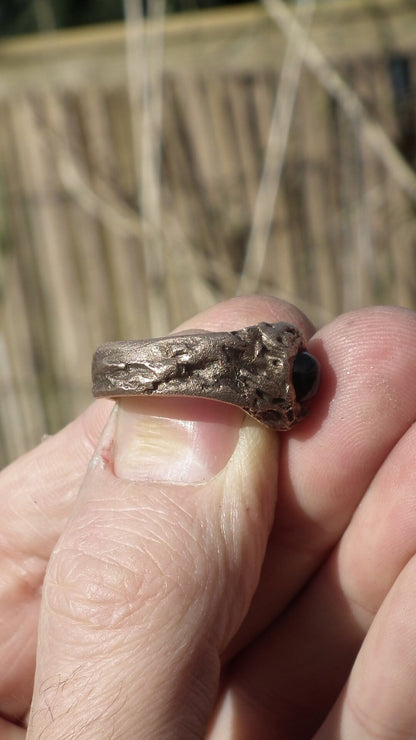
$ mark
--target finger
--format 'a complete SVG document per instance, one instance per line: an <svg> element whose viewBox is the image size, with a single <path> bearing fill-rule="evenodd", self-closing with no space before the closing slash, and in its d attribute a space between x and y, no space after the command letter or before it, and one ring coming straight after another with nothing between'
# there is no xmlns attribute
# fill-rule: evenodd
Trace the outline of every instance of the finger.
<svg viewBox="0 0 416 740"><path fill-rule="evenodd" d="M396 590L395 580L403 581L403 569L410 580L414 571L414 558L416 551L416 525L413 514L416 502L416 473L414 465L414 451L416 447L416 425L413 423L391 451L371 483L362 502L343 537L335 554L338 589L342 593L349 619L343 634L344 648L353 629L362 639L371 625L380 607L385 610L384 602L392 588ZM412 592L408 590L407 601L402 601L402 631L407 636L408 610L413 608ZM381 717L379 707L367 707L370 716ZM398 684L408 678L406 661ZM386 646L390 639L396 639L393 623L391 636L386 633ZM360 706L364 709L367 697L363 694ZM333 653L339 656L340 648ZM413 412L416 419L416 407ZM409 644L410 652L413 645ZM387 712L392 711L386 706ZM373 671L378 679L378 673Z"/></svg>
<svg viewBox="0 0 416 740"><path fill-rule="evenodd" d="M37 737L47 732L59 737L72 733L86 738L93 727L94 736L132 736L140 726L142 737L176 737L185 726L191 736L202 736L215 695L219 669L219 654L241 622L256 585L273 516L276 481L276 434L251 422L244 422L238 408L224 414L224 406L202 401L188 403L167 401L160 412L145 400L121 403L115 447L114 471L108 460L109 443L104 443L82 489L74 514L51 558L45 582L40 624L37 668L29 737ZM178 468L169 461L179 456L192 482L187 484ZM113 473L122 474L144 480L124 480ZM231 456L224 468L224 452Z"/></svg>
<svg viewBox="0 0 416 740"><path fill-rule="evenodd" d="M349 610L349 606L340 589L335 568L328 565L320 571L275 623L236 657L228 667L215 717L210 730L209 740L220 740L225 737L237 737L242 740L248 740L256 734L264 740L284 740L288 738L309 738L320 725L344 685L363 638L361 627L356 625Z"/></svg>
<svg viewBox="0 0 416 740"><path fill-rule="evenodd" d="M26 712L32 695L39 599L47 561L67 519L83 478L92 452L112 405L108 400L94 403L87 411L58 434L50 437L38 447L4 469L0 475L0 501L2 514L0 524L0 542L2 562L2 575L0 589L0 658L3 667L0 676L0 714L19 719Z"/></svg>
<svg viewBox="0 0 416 740"><path fill-rule="evenodd" d="M416 431L413 424L416 414L416 399L407 396L407 403L401 405L402 419L401 435L396 433L398 440L371 481L360 505L333 555L273 627L235 662L225 690L212 738L228 736L235 730L236 716L241 719L236 736L249 738L255 727L260 728L264 737L310 736L319 725L344 683L372 617L403 566L415 551L415 528L413 516L416 476L414 471L412 451L416 441ZM394 334L401 349L391 344L390 350L396 357L396 385L391 376L386 376L386 385L396 397L408 393L409 380L414 342L415 323L412 315L393 312L395 331L390 327L390 339ZM387 403L380 387L379 409ZM277 579L273 590L278 590L281 583ZM344 495L357 496L346 489ZM276 725L281 733L276 736ZM366 451L357 450L357 456Z"/></svg>
<svg viewBox="0 0 416 740"><path fill-rule="evenodd" d="M230 649L231 656L267 627L284 609L326 558L346 528L354 511L383 460L413 420L416 401L416 386L410 381L416 362L416 314L400 309L379 307L363 310L342 316L320 331L309 343L309 349L321 362L321 389L308 418L301 425L282 437L279 479L279 496L274 527L271 534L259 588L243 627Z"/></svg>
<svg viewBox="0 0 416 740"><path fill-rule="evenodd" d="M258 580L275 506L277 467L277 434L244 417L239 409L197 399L134 399L121 402L115 433L114 462L109 455L109 439L105 439L84 484L72 517L52 556L44 585L35 688L28 737L50 732L62 737L70 732L87 736L93 726L94 736L131 736L140 727L141 736L181 736L184 727L188 736L202 736L217 689L220 654L244 618ZM267 321L268 301L251 302ZM217 314L229 328L237 325L229 319L226 305Z"/></svg>
<svg viewBox="0 0 416 740"><path fill-rule="evenodd" d="M236 660L231 670L212 738L229 736L233 730L240 738L251 737L255 727L262 737L311 737L332 706L345 683L363 639L384 599L407 563L413 562L416 549L416 526L413 515L416 499L416 475L412 456L416 443L416 428L413 424L398 442L386 459L371 484L337 548L302 593L268 631ZM408 591L409 604L412 609L412 592ZM407 623L407 610L404 606L402 615Z"/></svg>
<svg viewBox="0 0 416 740"><path fill-rule="evenodd" d="M414 556L400 574L377 614L364 642L347 685L327 719L315 736L316 740L323 740L337 736L348 738L384 738L390 740L414 736L416 724L415 684L416 668L416 560Z"/></svg>
<svg viewBox="0 0 416 740"><path fill-rule="evenodd" d="M20 727L15 724L3 719L0 716L0 737L4 740L24 740L26 736L26 730L22 727Z"/></svg>
<svg viewBox="0 0 416 740"><path fill-rule="evenodd" d="M16 571L29 558L38 558L40 564L33 562L34 574L28 573L27 578L37 590L40 581L36 578L39 570L43 579L42 561L47 559L51 550L63 528L85 474L87 466L113 404L106 400L95 401L88 410L57 434L49 437L40 445L5 468L0 475L0 501L2 513L0 532L2 548Z"/></svg>
<svg viewBox="0 0 416 740"><path fill-rule="evenodd" d="M0 678L0 714L18 719L26 713L32 693L37 624L40 593L46 566L51 552L65 525L86 470L87 465L113 403L101 400L96 402L81 416L56 435L50 437L37 448L13 463L0 473L0 500L2 511L0 526L0 539L2 551L2 581L0 595L0 607L4 616L0 629L0 654L4 668ZM274 299L256 296L249 298L239 298L214 307L182 326L219 330L238 328L258 322L284 320L291 321L310 334L312 329L306 318L292 306Z"/></svg>

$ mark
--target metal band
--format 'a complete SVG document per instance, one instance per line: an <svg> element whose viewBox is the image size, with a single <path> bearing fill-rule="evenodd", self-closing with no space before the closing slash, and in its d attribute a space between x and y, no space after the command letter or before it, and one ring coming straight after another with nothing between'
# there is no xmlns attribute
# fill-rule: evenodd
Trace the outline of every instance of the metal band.
<svg viewBox="0 0 416 740"><path fill-rule="evenodd" d="M307 413L307 402L316 392L319 382L319 363L306 352L303 337L297 328L287 323L263 323L231 332L202 332L174 334L158 339L112 342L101 345L95 352L92 365L93 393L96 397L114 397L147 395L204 397L238 406L261 423L278 430L288 430ZM310 379L299 385L297 380L304 356L308 358Z"/></svg>

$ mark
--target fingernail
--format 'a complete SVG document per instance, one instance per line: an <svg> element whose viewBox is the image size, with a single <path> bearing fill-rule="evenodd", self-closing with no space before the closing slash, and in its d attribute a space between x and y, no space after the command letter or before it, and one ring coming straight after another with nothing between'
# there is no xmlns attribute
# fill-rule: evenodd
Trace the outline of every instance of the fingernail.
<svg viewBox="0 0 416 740"><path fill-rule="evenodd" d="M114 444L114 471L118 477L132 480L177 483L199 483L210 479L225 467L235 448L244 413L239 409L229 405L204 399L182 398L153 398L140 397L121 399L118 405L118 414Z"/></svg>

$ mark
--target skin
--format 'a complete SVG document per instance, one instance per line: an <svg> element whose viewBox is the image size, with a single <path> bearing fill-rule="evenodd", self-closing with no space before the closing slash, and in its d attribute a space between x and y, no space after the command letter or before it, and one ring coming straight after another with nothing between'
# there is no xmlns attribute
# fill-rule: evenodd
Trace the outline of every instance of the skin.
<svg viewBox="0 0 416 740"><path fill-rule="evenodd" d="M4 470L0 476L1 519L0 644L0 737L5 738L171 738L246 739L416 738L416 471L415 458L416 440L416 313L396 308L374 307L340 316L317 333L297 308L272 298L249 297L222 303L180 327L225 330L265 321L291 321L309 337L308 348L322 363L321 389L306 420L290 432L279 435L236 413L229 418L230 460L203 484L125 480L123 465L111 461L111 440L118 434L114 415L88 469L87 467L113 403L98 400L76 421ZM198 401L184 412L221 418L222 411ZM213 454L215 440L207 441L205 455ZM184 407L170 407L173 417Z"/></svg>

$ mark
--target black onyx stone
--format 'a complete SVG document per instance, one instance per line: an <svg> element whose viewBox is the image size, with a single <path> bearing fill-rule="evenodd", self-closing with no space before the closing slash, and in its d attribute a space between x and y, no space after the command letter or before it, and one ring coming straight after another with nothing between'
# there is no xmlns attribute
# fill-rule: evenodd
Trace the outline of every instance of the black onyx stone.
<svg viewBox="0 0 416 740"><path fill-rule="evenodd" d="M293 373L292 375L297 401L302 402L306 401L314 397L318 390L320 377L320 367L319 363L314 356L307 352L301 351L296 355L293 365Z"/></svg>

